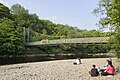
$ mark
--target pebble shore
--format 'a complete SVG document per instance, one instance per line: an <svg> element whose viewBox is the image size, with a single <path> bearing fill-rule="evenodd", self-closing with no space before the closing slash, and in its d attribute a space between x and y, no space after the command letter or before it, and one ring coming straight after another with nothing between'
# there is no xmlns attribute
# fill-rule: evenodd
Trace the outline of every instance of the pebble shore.
<svg viewBox="0 0 120 80"><path fill-rule="evenodd" d="M106 66L106 59L108 58L92 58L90 59L81 59L82 63L83 64L77 65L73 65L73 63L75 60L76 59L62 60L49 61L41 62L26 63L18 64L6 65L0 66L0 80L120 80L120 74L119 72L117 73L113 76L105 76L91 77L89 73L88 73L92 67L93 63L94 64L99 67L102 68L105 64ZM116 68L120 65L118 64L120 63L116 62L116 58L113 58L113 64L115 67Z"/></svg>

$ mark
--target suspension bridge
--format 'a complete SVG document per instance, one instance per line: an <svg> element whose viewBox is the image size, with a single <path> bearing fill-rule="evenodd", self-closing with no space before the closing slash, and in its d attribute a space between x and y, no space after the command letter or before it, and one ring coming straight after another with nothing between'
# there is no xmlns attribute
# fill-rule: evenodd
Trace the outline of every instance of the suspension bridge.
<svg viewBox="0 0 120 80"><path fill-rule="evenodd" d="M109 39L109 37L91 37L87 38L76 38L66 39L62 39L48 40L48 39L34 42L27 42L26 45L29 46L42 45L50 45L63 44L107 44Z"/></svg>
<svg viewBox="0 0 120 80"><path fill-rule="evenodd" d="M29 30L30 31L28 26L27 30L24 26L23 30L24 40L25 45L27 46L31 46L44 45L51 45L64 44L108 44L109 37L94 37L80 38L73 38L67 39L65 38L63 39L64 38L60 39L49 40L47 39L39 41L31 42L30 43L29 36L29 32L30 34Z"/></svg>

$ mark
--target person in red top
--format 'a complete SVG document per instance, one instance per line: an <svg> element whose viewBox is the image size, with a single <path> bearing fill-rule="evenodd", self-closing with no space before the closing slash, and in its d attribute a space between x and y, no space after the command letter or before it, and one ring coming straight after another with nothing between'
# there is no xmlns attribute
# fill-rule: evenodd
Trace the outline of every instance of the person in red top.
<svg viewBox="0 0 120 80"><path fill-rule="evenodd" d="M108 61L108 65L105 71L101 73L101 74L105 76L108 75L114 75L115 70L114 66L113 66L111 61Z"/></svg>

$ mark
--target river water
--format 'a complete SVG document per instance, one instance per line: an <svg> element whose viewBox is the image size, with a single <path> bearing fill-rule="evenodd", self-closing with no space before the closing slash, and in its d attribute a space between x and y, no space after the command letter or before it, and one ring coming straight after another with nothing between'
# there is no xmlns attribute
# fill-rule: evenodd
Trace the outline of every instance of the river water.
<svg viewBox="0 0 120 80"><path fill-rule="evenodd" d="M32 54L34 55L16 55L12 56L12 55L7 56L9 55L0 56L0 65L15 64L20 63L35 62L48 61L53 60L57 60L70 59L74 59L79 57L80 58L93 58L94 56L90 55L62 55L48 54L41 54L43 55L39 54L38 55ZM102 55L104 56L96 56L94 57L109 57L105 55L106 56Z"/></svg>
<svg viewBox="0 0 120 80"><path fill-rule="evenodd" d="M13 64L21 63L32 62L37 62L46 61L55 60L68 59L72 59L76 57L74 56L62 56L48 55L43 55L45 56L41 55L43 56L38 55L40 56L36 55L38 56L34 55L18 55L20 56L16 55L18 56L0 56L0 65Z"/></svg>

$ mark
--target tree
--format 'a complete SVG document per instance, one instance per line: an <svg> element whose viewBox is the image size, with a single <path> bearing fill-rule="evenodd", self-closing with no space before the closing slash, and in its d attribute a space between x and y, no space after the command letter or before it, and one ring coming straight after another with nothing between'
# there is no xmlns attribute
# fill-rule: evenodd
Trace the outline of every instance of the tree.
<svg viewBox="0 0 120 80"><path fill-rule="evenodd" d="M15 21L17 25L15 26L20 27L28 27L29 22L28 19L29 14L27 13L29 13L28 10L24 9L21 5L17 4L13 5L11 8L11 12L13 15Z"/></svg>
<svg viewBox="0 0 120 80"><path fill-rule="evenodd" d="M21 28L16 28L15 23L13 20L12 14L10 13L10 9L4 5L0 3L0 49L1 47L0 52L2 54L16 53L15 54L20 50L23 48L23 45L22 42L23 44L22 39L23 41L21 33Z"/></svg>
<svg viewBox="0 0 120 80"><path fill-rule="evenodd" d="M32 39L32 35L34 35L30 32L29 31L29 30L34 31L34 30L37 31L39 31L35 28L38 26L39 20L37 15L35 14L29 14L29 11L20 5L18 4L16 4L11 7L11 12L13 16L14 20L16 24L16 27L24 27L24 42L25 44L26 40L28 41L26 42L33 41L28 39ZM26 38L27 36L27 39Z"/></svg>
<svg viewBox="0 0 120 80"><path fill-rule="evenodd" d="M9 8L4 5L0 3L0 19L4 18L5 17L10 18L11 14L10 16L10 12Z"/></svg>
<svg viewBox="0 0 120 80"><path fill-rule="evenodd" d="M16 54L17 52L23 48L22 40L22 36L20 34L21 30L20 32L20 28L17 28L13 25L15 25L13 21L9 19L5 18L4 18L0 20L0 53L5 54L12 53Z"/></svg>
<svg viewBox="0 0 120 80"><path fill-rule="evenodd" d="M115 33L111 35L111 42L115 44L114 47L115 50L119 58L120 56L120 0L100 0L99 3L99 7L98 8L94 10L94 12L99 14L102 15L103 15L100 19L99 23L102 25L101 28L106 28L106 27L110 29L112 33Z"/></svg>

